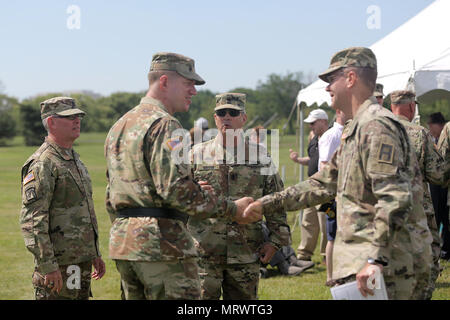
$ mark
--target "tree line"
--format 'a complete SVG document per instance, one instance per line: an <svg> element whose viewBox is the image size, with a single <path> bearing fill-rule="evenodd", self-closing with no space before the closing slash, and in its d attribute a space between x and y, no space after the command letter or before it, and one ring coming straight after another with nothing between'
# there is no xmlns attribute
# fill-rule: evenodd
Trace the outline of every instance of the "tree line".
<svg viewBox="0 0 450 320"><path fill-rule="evenodd" d="M0 82L0 145L8 145L14 136L19 135L23 136L26 145L40 145L46 134L40 118L40 103L49 98L57 96L70 96L75 99L80 108L88 114L82 121L82 132L106 132L124 113L138 105L145 92L117 92L107 96L101 96L89 93L74 93L70 94L57 92L40 95L20 101L16 98L1 94L2 86ZM259 81L255 89L239 87L229 90L229 92L245 93L247 97L246 109L248 120L252 127L265 124L268 129L283 129L280 134L294 134L296 130L296 117L291 117L289 124L285 126L299 90L307 86L311 81L305 80L305 75L301 72L288 72L284 74L271 74L263 81ZM190 129L197 118L204 117L209 121L210 127L214 127L213 111L215 104L215 95L224 92L213 92L209 90L199 90L196 96L194 96L188 113L178 113L174 115L186 129ZM448 100L441 100L428 105L420 104L421 123L425 126L429 115L434 112L442 112L447 120L450 120L450 104ZM321 106L329 114L330 122L335 112L326 106ZM318 105L314 105L304 111L305 116ZM384 105L388 108L390 100L386 99ZM309 130L308 126L303 127L307 136Z"/></svg>

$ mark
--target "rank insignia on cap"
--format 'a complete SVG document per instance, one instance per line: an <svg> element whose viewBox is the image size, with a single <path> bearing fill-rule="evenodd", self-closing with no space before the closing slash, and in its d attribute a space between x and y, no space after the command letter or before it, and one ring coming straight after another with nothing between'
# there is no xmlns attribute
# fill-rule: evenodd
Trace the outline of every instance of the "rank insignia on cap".
<svg viewBox="0 0 450 320"><path fill-rule="evenodd" d="M167 141L166 143L169 148L171 151L178 147L182 145L182 137L180 136L178 137L172 138Z"/></svg>
<svg viewBox="0 0 450 320"><path fill-rule="evenodd" d="M392 144L382 143L379 150L378 155L378 161L386 163L391 164L393 163L394 147Z"/></svg>
<svg viewBox="0 0 450 320"><path fill-rule="evenodd" d="M23 186L24 186L28 183L34 180L35 180L35 178L33 172L31 172L24 178L23 182Z"/></svg>

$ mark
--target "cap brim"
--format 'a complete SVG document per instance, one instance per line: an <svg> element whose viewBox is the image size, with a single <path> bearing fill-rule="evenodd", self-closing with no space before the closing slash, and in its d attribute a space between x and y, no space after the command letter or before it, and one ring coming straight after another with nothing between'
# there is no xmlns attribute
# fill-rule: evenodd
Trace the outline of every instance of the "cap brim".
<svg viewBox="0 0 450 320"><path fill-rule="evenodd" d="M85 112L81 110L76 108L71 108L73 109L68 109L57 113L55 114L62 116L68 116L72 115L81 114L85 115Z"/></svg>
<svg viewBox="0 0 450 320"><path fill-rule="evenodd" d="M243 111L245 110L235 105L229 104L224 104L226 105L221 105L217 107L215 107L215 111L223 109L232 109L242 111Z"/></svg>
<svg viewBox="0 0 450 320"><path fill-rule="evenodd" d="M318 120L319 119L311 118L307 118L302 122L308 123L312 123Z"/></svg>
<svg viewBox="0 0 450 320"><path fill-rule="evenodd" d="M197 73L193 72L189 73L185 73L183 72L177 71L178 73L187 79L195 81L195 85L203 85L206 83Z"/></svg>
<svg viewBox="0 0 450 320"><path fill-rule="evenodd" d="M377 97L380 96L384 97L384 94L380 92L375 92L374 91L373 96Z"/></svg>
<svg viewBox="0 0 450 320"><path fill-rule="evenodd" d="M328 79L329 75L330 75L334 72L344 67L342 66L336 66L334 67L328 68L326 71L320 74L319 75L318 77L325 82L329 83Z"/></svg>

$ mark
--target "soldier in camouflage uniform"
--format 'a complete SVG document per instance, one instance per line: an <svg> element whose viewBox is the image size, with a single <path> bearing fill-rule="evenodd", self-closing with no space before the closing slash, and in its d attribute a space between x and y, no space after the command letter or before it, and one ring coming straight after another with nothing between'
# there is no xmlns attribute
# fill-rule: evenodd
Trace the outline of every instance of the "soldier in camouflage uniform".
<svg viewBox="0 0 450 320"><path fill-rule="evenodd" d="M100 256L98 237L98 229L92 196L92 186L88 172L78 155L72 148L72 143L79 137L81 117L86 113L76 107L74 99L66 97L55 97L41 103L41 117L48 134L42 146L27 160L22 168L22 206L20 216L21 227L27 249L34 255L35 269L33 276L36 300L71 299L87 299L91 296L90 287L91 276L95 279L101 278L105 272L105 265ZM93 264L94 272L90 273Z"/></svg>
<svg viewBox="0 0 450 320"><path fill-rule="evenodd" d="M187 216L195 216L203 218L214 217L221 217L226 220L247 223L260 220L261 216L242 218L243 210L251 198L236 202L226 199L217 199L209 185L201 186L193 180L187 151L185 163L175 156L186 148L189 152L188 139L184 139L186 131L182 128L178 120L171 115L176 112L187 112L191 101L191 97L196 94L195 86L206 83L195 71L193 59L173 53L157 53L153 57L149 74L150 88L140 104L128 112L117 121L109 131L105 144L105 155L107 162L107 179L106 206L113 222L110 233L109 254L115 261L120 275L124 299L198 299L200 295L200 285L197 266L197 251L192 237L186 229Z"/></svg>
<svg viewBox="0 0 450 320"><path fill-rule="evenodd" d="M432 249L433 264L431 268L431 276L428 286L422 284L427 280L423 278L419 279L422 283L419 287L424 286L428 288L424 291L419 291L415 293L414 299L431 299L435 287L435 283L440 271L439 267L440 247L440 238L431 197L429 190L428 183L439 185L443 184L444 162L437 150L432 137L428 130L421 126L411 122L414 118L416 107L415 95L412 91L402 90L391 92L391 110L396 115L407 131L411 143L415 151L419 164L419 166L423 179L424 192L423 203L424 210L427 217L427 222L433 238ZM415 266L417 269L416 274L420 274L422 265L420 263Z"/></svg>
<svg viewBox="0 0 450 320"><path fill-rule="evenodd" d="M377 99L378 105L379 103L382 107L383 105L384 99L384 95L383 90L384 86L382 84L378 83L376 83L375 92L374 90L373 96Z"/></svg>
<svg viewBox="0 0 450 320"><path fill-rule="evenodd" d="M450 208L450 122L447 122L443 129L439 138L438 145L438 149L444 160L445 166L444 183L444 187L448 189L447 200L447 204ZM450 216L450 209L449 210L449 218Z"/></svg>
<svg viewBox="0 0 450 320"><path fill-rule="evenodd" d="M392 113L379 105L373 95L377 73L376 55L368 48L355 47L340 51L332 57L330 68L318 77L329 83L326 89L330 94L333 108L340 108L351 120L344 129L340 146L329 163L320 171L305 181L274 194L266 196L251 204L245 211L262 213L284 209L288 211L295 210L329 201L336 196L338 227L335 243L333 262L335 277L340 284L356 279L362 295L373 293L368 286L368 282L377 270L382 269L389 299L411 299L416 285L416 276L414 272L414 257L421 254L426 269L431 263L431 236L422 204L423 193L421 177L416 157L404 128Z"/></svg>
<svg viewBox="0 0 450 320"><path fill-rule="evenodd" d="M200 219L189 217L188 229L199 244L202 260L201 286L202 292L202 299L213 300L219 300L222 294L224 300L253 300L257 299L260 266L259 254L263 263L268 263L276 252L282 247L290 244L290 235L289 228L286 222L286 214L284 210L266 212L265 217L271 234L268 242L264 243L261 221L244 226L239 225L223 218ZM263 169L269 170L271 166L270 158L264 164L259 157L255 156L260 148L265 148L245 138L242 128L248 118L245 112L245 94L233 93L227 93L216 96L215 122L219 132L215 139L199 144L194 145L192 152L194 179L200 182L207 181L214 189L219 198L229 198L234 200L247 196L258 198L270 193L283 190L283 184L277 172L265 173Z"/></svg>

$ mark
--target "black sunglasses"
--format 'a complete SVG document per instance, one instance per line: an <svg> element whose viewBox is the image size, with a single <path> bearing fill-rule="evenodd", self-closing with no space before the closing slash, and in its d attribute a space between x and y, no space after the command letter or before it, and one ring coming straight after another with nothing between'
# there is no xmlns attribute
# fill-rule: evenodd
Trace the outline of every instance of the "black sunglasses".
<svg viewBox="0 0 450 320"><path fill-rule="evenodd" d="M70 120L72 120L72 121L78 118L81 120L82 118L83 120L84 115L82 114L78 114L74 115L65 116L57 115L53 116L56 118L62 118Z"/></svg>
<svg viewBox="0 0 450 320"><path fill-rule="evenodd" d="M232 109L220 109L215 111L215 114L220 117L224 117L227 113L232 117L236 117L240 115L241 111L240 110Z"/></svg>

